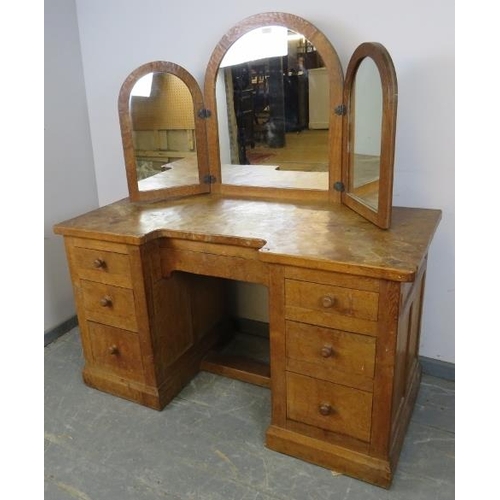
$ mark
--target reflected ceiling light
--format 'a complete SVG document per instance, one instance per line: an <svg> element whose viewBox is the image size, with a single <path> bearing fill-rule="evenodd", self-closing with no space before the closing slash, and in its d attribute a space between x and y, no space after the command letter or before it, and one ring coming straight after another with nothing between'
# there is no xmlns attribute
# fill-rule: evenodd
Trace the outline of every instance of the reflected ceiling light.
<svg viewBox="0 0 500 500"><path fill-rule="evenodd" d="M256 60L287 55L288 51L287 40L287 28L275 26L268 26L253 30L239 38L229 49L226 53L220 65L221 69L222 68Z"/></svg>

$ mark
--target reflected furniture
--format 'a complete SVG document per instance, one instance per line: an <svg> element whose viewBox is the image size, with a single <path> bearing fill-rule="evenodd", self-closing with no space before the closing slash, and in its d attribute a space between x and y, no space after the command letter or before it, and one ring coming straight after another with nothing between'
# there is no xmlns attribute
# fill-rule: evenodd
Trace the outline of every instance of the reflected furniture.
<svg viewBox="0 0 500 500"><path fill-rule="evenodd" d="M345 82L353 81L363 58L371 57L380 71L382 107L378 176L369 191L377 190L377 204L368 203L350 180L355 164L355 151L350 149L353 139L353 88L345 89L340 65L329 42L313 25L295 15L265 12L240 22L220 40L208 65L204 98L192 77L176 63L150 62L131 73L122 86L119 103L129 197L56 225L55 233L63 235L73 284L85 363L82 377L89 386L161 411L201 369L271 388L272 414L265 442L269 448L386 488L391 484L420 382L419 344L428 252L441 216L440 210L392 207L392 165L395 107L393 70L384 48L369 43L356 53ZM325 65L330 81L329 160L328 172L280 171L271 165L237 165L225 162L224 142L219 124L224 116L217 108L216 90L220 63L231 45L246 33L275 25L303 34ZM139 177L130 101L136 81L150 73L166 72L180 78L192 92L196 155L177 158L151 177ZM227 283L233 280L267 286L269 301L269 362L238 356L224 357L219 350L234 334L234 319L228 306Z"/></svg>

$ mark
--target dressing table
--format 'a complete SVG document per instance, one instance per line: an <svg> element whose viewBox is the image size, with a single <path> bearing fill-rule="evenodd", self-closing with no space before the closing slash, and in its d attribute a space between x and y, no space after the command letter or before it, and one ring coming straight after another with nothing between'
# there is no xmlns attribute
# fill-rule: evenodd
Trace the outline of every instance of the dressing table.
<svg viewBox="0 0 500 500"><path fill-rule="evenodd" d="M266 447L386 488L390 486L418 390L421 371L418 358L427 255L441 216L440 210L391 207L397 85L393 64L385 48L375 43L362 44L354 53L344 76L338 57L327 38L308 21L286 13L263 13L244 20L223 36L208 62L203 95L192 75L175 63L158 61L145 64L126 77L118 97L129 197L56 225L54 231L64 238L73 285L84 356L83 378L86 385L161 411L201 369L271 388L272 398L271 424L266 433ZM324 171L294 170L288 165L238 165L241 131L234 124L234 99L231 64L226 61L232 49L258 32L267 37L272 29L279 28L289 40L298 34L316 54L308 59L328 72L329 123L326 138L327 163ZM234 334L234 319L228 304L227 283L234 280L266 286L269 299L269 362L238 356L224 357L220 350ZM269 62L268 84L271 93L290 68L290 55L253 56ZM267 124L279 129L280 117L270 95ZM149 95L137 95L136 84L147 75L153 75ZM374 77L375 92L367 91L364 73ZM181 88L188 90L187 114L176 109L186 101ZM163 115L178 116L183 117L167 125ZM371 94L377 101L375 106L365 103Z"/></svg>

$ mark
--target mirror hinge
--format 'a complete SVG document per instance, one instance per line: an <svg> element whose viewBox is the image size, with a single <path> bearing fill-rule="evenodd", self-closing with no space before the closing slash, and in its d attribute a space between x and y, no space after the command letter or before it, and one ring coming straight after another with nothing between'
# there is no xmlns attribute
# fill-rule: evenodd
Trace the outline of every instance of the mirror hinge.
<svg viewBox="0 0 500 500"><path fill-rule="evenodd" d="M207 109L203 108L198 111L198 116L203 119L206 119L210 117L211 115L211 111Z"/></svg>
<svg viewBox="0 0 500 500"><path fill-rule="evenodd" d="M338 181L334 183L334 190L341 192L345 191L345 186L343 182L339 181Z"/></svg>
<svg viewBox="0 0 500 500"><path fill-rule="evenodd" d="M216 177L210 174L208 174L203 177L203 182L206 184L212 184L216 182Z"/></svg>
<svg viewBox="0 0 500 500"><path fill-rule="evenodd" d="M345 105L343 104L339 105L334 109L335 114L341 116L345 115L347 110Z"/></svg>

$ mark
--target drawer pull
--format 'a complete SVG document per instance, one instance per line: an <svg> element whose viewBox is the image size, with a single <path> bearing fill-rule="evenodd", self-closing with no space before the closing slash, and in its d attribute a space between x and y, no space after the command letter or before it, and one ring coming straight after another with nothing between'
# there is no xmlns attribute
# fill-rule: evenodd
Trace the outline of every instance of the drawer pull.
<svg viewBox="0 0 500 500"><path fill-rule="evenodd" d="M104 297L100 299L100 305L103 307L111 307L112 305L112 301L111 297L108 296L104 296Z"/></svg>
<svg viewBox="0 0 500 500"><path fill-rule="evenodd" d="M111 345L108 350L110 355L117 355L119 354L119 350L117 346L115 345Z"/></svg>
<svg viewBox="0 0 500 500"><path fill-rule="evenodd" d="M321 303L324 308L332 308L335 302L335 298L330 296L323 296L321 299Z"/></svg>
<svg viewBox="0 0 500 500"><path fill-rule="evenodd" d="M106 267L106 262L102 259L98 258L96 259L95 259L93 263L94 267L98 269L102 269Z"/></svg>
<svg viewBox="0 0 500 500"><path fill-rule="evenodd" d="M325 345L321 350L321 355L323 358L327 358L331 357L333 353L333 349L331 346Z"/></svg>
<svg viewBox="0 0 500 500"><path fill-rule="evenodd" d="M333 413L333 409L331 405L329 404L324 403L319 406L319 413L324 416L327 416L332 414Z"/></svg>

